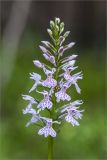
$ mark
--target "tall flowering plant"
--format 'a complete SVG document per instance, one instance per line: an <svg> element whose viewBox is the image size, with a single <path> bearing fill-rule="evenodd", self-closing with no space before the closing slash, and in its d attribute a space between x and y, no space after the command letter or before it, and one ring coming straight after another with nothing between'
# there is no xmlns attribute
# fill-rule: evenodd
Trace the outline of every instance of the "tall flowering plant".
<svg viewBox="0 0 107 160"><path fill-rule="evenodd" d="M83 78L82 72L79 72L73 75L73 71L77 69L79 67L75 65L77 55L73 54L74 55L66 56L65 53L66 51L73 47L75 43L73 42L70 43L66 45L64 45L64 43L70 32L71 31L68 31L63 34L62 34L64 30L64 24L62 21L61 23L59 18L55 18L55 20L54 21L50 21L50 28L52 29L47 29L47 31L52 41L52 43L51 43L47 41L42 41L42 45L39 46L43 54L43 57L48 61L50 65L43 63L38 60L34 60L33 62L35 66L43 70L44 73L46 77L46 79L42 79L41 75L38 75L40 74L34 72L30 74L30 79L34 80L34 84L32 87L29 91L29 93L33 92L34 91L43 96L41 97L44 97L40 100L36 99L29 95L22 95L23 99L27 101L28 101L28 103L27 107L23 110L23 114L31 114L31 117L30 121L26 124L26 128L27 127L32 124L36 124L39 128L38 133L39 135L43 135L46 139L48 136L48 160L52 160L53 146L53 140L57 135L59 132L62 125L66 122L70 123L73 126L79 126L78 118L79 119L81 119L83 110L79 110L80 105L83 103L82 100L78 100L72 101L72 100L71 96L67 93L67 90L73 85L74 85L76 90L79 95L81 93L81 89L79 87L77 82ZM48 111L48 115L47 117L43 116L44 111ZM44 87L42 91L38 90L39 86L40 86ZM63 105L62 107L60 101L63 101Z"/></svg>

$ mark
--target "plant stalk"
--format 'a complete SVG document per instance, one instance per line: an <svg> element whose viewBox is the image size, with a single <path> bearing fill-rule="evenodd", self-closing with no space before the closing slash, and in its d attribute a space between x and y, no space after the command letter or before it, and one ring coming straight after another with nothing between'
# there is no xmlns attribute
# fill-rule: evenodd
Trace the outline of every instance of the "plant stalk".
<svg viewBox="0 0 107 160"><path fill-rule="evenodd" d="M48 160L52 160L53 158L53 137L49 136L48 139Z"/></svg>

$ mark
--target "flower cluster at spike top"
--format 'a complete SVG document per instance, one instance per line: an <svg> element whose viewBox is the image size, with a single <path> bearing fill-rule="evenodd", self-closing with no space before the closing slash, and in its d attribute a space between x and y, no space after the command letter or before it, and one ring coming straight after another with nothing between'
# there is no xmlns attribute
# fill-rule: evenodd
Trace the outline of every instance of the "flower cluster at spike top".
<svg viewBox="0 0 107 160"><path fill-rule="evenodd" d="M44 73L46 77L46 79L42 79L41 75L37 73L30 73L30 79L34 80L34 84L32 87L29 91L29 93L35 90L37 94L41 94L43 98L42 100L38 100L28 95L22 95L23 99L27 101L28 102L28 106L24 109L23 110L23 114L29 114L32 116L30 121L25 125L28 126L31 124L35 124L39 127L38 134L40 135L44 135L44 137L53 136L51 137L56 137L56 136L62 125L65 122L71 123L72 126L79 126L78 118L79 119L83 118L82 117L82 112L85 110L79 110L80 105L83 103L82 100L77 100L72 102L72 98L71 97L67 92L68 89L73 85L74 85L76 90L80 95L81 91L81 90L78 85L77 81L83 78L82 72L79 72L75 74L72 72L78 68L78 66L74 66L75 64L77 55L73 54L74 55L66 56L65 53L66 51L74 46L75 42L72 42L66 45L63 45L70 32L71 31L68 31L63 34L64 28L64 24L65 23L61 22L59 18L55 18L55 20L54 21L50 21L50 28L52 29L47 29L47 31L52 41L52 45L50 42L46 41L41 41L42 45L39 46L43 54L43 57L47 60L49 65L43 63L38 60L34 60L33 62L35 66L43 70ZM50 115L46 117L42 115L45 109L48 113ZM60 101L63 101L63 103L68 101L68 103L63 105L64 106L60 106ZM41 91L38 90L38 86L41 86L45 89Z"/></svg>

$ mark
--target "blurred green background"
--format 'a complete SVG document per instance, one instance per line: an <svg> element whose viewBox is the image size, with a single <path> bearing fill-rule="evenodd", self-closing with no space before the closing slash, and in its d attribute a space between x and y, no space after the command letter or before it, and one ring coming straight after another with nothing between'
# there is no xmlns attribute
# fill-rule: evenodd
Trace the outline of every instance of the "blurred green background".
<svg viewBox="0 0 107 160"><path fill-rule="evenodd" d="M79 99L83 99L84 103L81 108L85 110L83 118L80 122L80 127L73 127L69 124L66 123L63 127L60 133L55 140L54 145L54 155L55 159L71 159L97 160L107 159L106 151L105 119L106 115L105 110L105 68L105 36L106 32L105 17L105 1L69 1L65 2L59 1L51 2L47 1L43 2L35 1L2 1L1 13L1 34L2 38L1 53L1 86L1 106L0 137L1 141L0 150L0 159L15 159L13 160L22 159L36 160L42 159L46 159L47 155L47 139L37 135L38 126L32 125L26 129L25 125L31 117L22 115L22 110L26 107L27 103L22 99L21 94L27 94L33 83L29 78L29 73L34 71L40 73L40 71L33 65L32 61L36 59L43 61L42 53L39 49L40 41L45 40L49 40L48 34L46 32L47 27L49 27L49 21L55 17L60 17L65 23L65 31L70 29L71 34L66 42L75 41L76 45L66 54L78 54L77 63L79 70L82 70L85 78L79 82L82 92L79 96L72 87L71 93L73 100Z"/></svg>

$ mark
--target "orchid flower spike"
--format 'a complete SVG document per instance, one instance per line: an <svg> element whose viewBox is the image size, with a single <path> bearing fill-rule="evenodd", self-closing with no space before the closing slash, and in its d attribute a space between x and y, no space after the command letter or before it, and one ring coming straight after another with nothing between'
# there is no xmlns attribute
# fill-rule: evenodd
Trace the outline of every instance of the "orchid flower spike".
<svg viewBox="0 0 107 160"><path fill-rule="evenodd" d="M79 120L82 119L83 113L84 110L80 110L80 105L84 104L82 100L77 100L73 101L71 97L72 93L72 89L71 88L73 84L75 88L77 92L77 93L81 94L81 90L78 84L78 81L83 79L83 75L81 71L77 72L76 71L77 68L80 68L76 65L76 60L78 55L74 54L70 54L69 56L66 56L66 52L74 46L75 44L74 42L70 42L70 43L65 45L66 38L70 35L70 31L66 31L64 34L64 26L65 28L64 22L61 22L60 18L56 17L54 21L52 19L50 22L50 28L46 29L51 39L51 43L50 41L41 41L42 44L38 45L42 53L41 54L45 59L46 60L42 62L38 60L33 61L34 65L38 68L37 73L33 72L34 73L30 73L30 79L34 81L33 85L29 91L30 94L33 90L36 93L34 97L38 96L39 98L38 100L30 95L22 95L22 98L28 103L27 107L23 110L23 114L28 114L32 116L30 120L26 125L27 127L32 124L35 124L35 126L39 127L38 132L39 135L43 135L45 138L49 136L50 137L55 138L59 132L58 131L61 127L63 123L68 122L74 126L79 126ZM42 73L40 76L39 71L40 69ZM61 102L63 102L63 106L62 104ZM38 90L40 89L41 91Z"/></svg>

